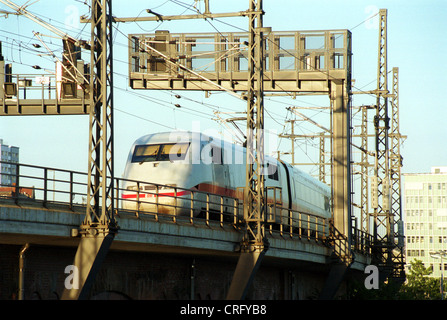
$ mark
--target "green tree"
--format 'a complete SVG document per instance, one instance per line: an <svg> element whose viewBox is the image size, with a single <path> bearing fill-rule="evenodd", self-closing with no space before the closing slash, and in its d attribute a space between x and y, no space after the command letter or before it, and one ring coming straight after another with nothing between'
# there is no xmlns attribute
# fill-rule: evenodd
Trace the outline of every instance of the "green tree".
<svg viewBox="0 0 447 320"><path fill-rule="evenodd" d="M383 282L379 284L379 289L366 289L362 280L352 281L351 282L348 287L348 299L357 300L437 300L441 299L440 288L440 279L430 277L433 271L431 267L425 268L421 260L414 259L410 264L410 269L406 276L406 282L401 285L392 281Z"/></svg>
<svg viewBox="0 0 447 320"><path fill-rule="evenodd" d="M354 281L349 284L348 291L348 299L355 300L397 300L401 299L400 290L399 292L400 285L394 282L379 283L379 289L366 289L363 281Z"/></svg>
<svg viewBox="0 0 447 320"><path fill-rule="evenodd" d="M432 267L425 268L421 260L415 259L410 262L410 269L406 276L408 281L401 287L400 292L401 297L405 299L424 300L434 300L441 299L440 288L440 280L436 278L428 277L433 272Z"/></svg>

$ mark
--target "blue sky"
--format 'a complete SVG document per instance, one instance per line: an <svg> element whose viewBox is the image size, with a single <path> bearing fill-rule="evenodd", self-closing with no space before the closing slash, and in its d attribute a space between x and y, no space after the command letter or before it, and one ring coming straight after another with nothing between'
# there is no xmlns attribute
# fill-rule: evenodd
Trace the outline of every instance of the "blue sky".
<svg viewBox="0 0 447 320"><path fill-rule="evenodd" d="M353 50L353 77L356 81L355 86L364 90L374 90L376 85L378 32L376 19L367 19L380 8L388 8L388 69L399 67L400 118L401 134L406 135L401 151L404 161L403 172L429 172L431 166L447 165L447 151L444 140L447 135L447 110L445 100L444 76L447 72L445 56L447 49L447 1L320 1L264 0L264 26L272 27L273 31L348 29L352 32ZM239 112L246 110L246 104L225 93L214 93L207 99L203 93L138 91L138 96L128 87L127 40L121 33L115 33L114 49L115 95L115 171L117 176L121 176L130 146L136 139L145 134L178 128L183 129L225 129L214 119L214 110ZM30 116L26 117L0 117L0 136L6 143L20 147L20 160L24 163L83 171L87 171L88 145L88 116ZM39 57L27 50L37 39L33 37L33 31L49 34L47 30L23 17L10 16L0 18L0 39L3 43L3 55L8 62L13 62L13 72L33 74L37 72L29 66L37 64L46 69L54 69L53 59ZM73 36L89 40L89 26L78 23L80 14L88 14L88 7L81 1L57 1L41 0L30 5L27 9ZM123 33L152 33L156 30L169 30L173 33L194 32L239 32L234 26L247 29L247 18L227 18L221 20L231 25L215 21L194 20L177 22L120 23L116 27ZM312 96L294 99L286 98L267 98L265 103L266 111L266 127L281 133L287 115L286 106L329 106L329 98ZM165 15L193 13L174 1L154 0L152 1L132 1L132 6L123 1L113 1L113 14L118 17L142 16L148 8ZM243 11L247 9L248 1L211 1L211 12ZM315 141L302 142L296 150L303 161L317 160ZM374 104L376 98L366 95L354 95L353 105ZM306 116L317 119L324 125L328 116L314 110L304 112ZM60 39L44 37L50 48L60 48ZM278 141L278 148L284 152L290 151L290 141ZM307 124L302 124L303 133L313 129ZM4 5L0 4L0 10L12 11ZM189 6L195 1L182 0ZM177 100L174 94L179 94L183 97ZM174 107L177 103L182 105L181 109ZM197 5L203 9L203 1ZM391 91L391 76L388 84ZM26 1L15 1L22 5Z"/></svg>

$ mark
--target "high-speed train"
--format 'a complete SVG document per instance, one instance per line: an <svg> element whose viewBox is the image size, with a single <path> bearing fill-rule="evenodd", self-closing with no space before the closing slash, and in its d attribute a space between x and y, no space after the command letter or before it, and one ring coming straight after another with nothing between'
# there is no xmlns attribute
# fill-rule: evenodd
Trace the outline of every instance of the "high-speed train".
<svg viewBox="0 0 447 320"><path fill-rule="evenodd" d="M176 215L198 215L205 210L221 211L223 207L227 210L233 206L231 199L243 199L246 175L246 149L241 146L197 132L181 131L172 131L145 135L134 142L129 153L124 174L123 208ZM330 187L289 164L265 155L264 173L268 204L274 202L283 208L327 219L331 217L330 206L331 192ZM211 194L212 198L205 198ZM238 214L243 215L241 209ZM215 195L222 196L217 199Z"/></svg>

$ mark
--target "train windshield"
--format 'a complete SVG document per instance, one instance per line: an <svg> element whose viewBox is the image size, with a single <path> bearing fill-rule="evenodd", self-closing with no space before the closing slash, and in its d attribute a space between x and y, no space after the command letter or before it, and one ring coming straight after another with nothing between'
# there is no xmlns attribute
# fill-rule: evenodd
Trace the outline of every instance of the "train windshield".
<svg viewBox="0 0 447 320"><path fill-rule="evenodd" d="M160 161L167 161L184 160L189 147L189 143L178 143L174 144L167 144L145 145L140 145L136 146L132 158L132 162L139 162L137 163Z"/></svg>

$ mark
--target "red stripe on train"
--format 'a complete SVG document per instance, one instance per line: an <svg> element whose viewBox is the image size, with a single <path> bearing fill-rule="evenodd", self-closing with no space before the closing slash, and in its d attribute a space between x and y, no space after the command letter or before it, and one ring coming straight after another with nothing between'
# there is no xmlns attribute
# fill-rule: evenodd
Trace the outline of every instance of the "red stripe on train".
<svg viewBox="0 0 447 320"><path fill-rule="evenodd" d="M182 191L175 193L176 192L162 193L156 193L152 194L146 193L140 193L139 196L140 200L142 198L149 198L157 196L162 197L167 196L171 196L173 197L177 195L177 196L181 196L190 194L191 192L192 191L184 190L186 191ZM137 193L132 193L134 194L124 194L122 195L123 199L136 199L138 195Z"/></svg>
<svg viewBox="0 0 447 320"><path fill-rule="evenodd" d="M242 193L230 188L223 187L208 183L200 183L196 187L190 188L194 191L207 192L223 196L232 197L237 197L242 198L243 194ZM157 193L144 193L140 193L139 198L149 198L156 197ZM137 193L133 193L131 194L123 194L123 199L137 199ZM189 195L192 192L189 190L185 190L177 192L177 196ZM167 196L175 196L175 192L170 192L168 193L159 193L158 194L160 197Z"/></svg>

